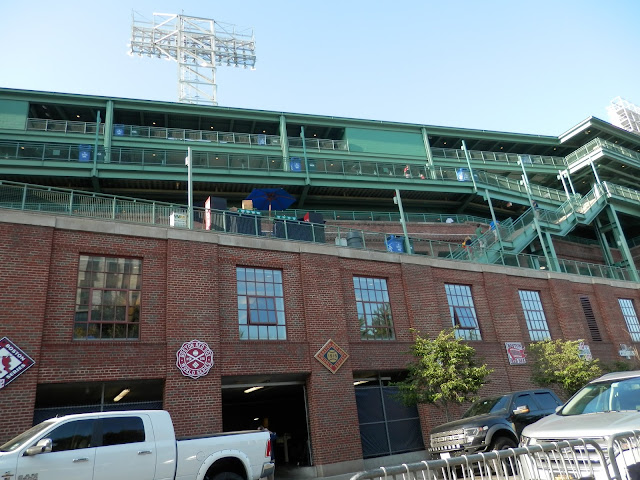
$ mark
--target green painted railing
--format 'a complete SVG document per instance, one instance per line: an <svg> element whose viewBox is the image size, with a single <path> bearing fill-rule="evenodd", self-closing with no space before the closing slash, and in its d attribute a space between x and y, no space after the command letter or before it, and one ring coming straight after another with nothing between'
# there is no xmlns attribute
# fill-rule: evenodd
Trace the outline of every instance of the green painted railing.
<svg viewBox="0 0 640 480"><path fill-rule="evenodd" d="M522 154L510 153L504 153L488 151L468 150L470 160L474 163L482 163L487 165L491 165L497 163L507 164L519 167L520 160L527 165L540 165L549 166L561 169L566 168L566 161L564 157ZM466 158L464 150L458 149L436 148L431 148L432 157L448 160L452 160L457 161L466 165Z"/></svg>
<svg viewBox="0 0 640 480"><path fill-rule="evenodd" d="M279 135L274 135L217 131L212 129L208 130L202 130L118 124L114 124L112 136L116 138L121 137L135 137L159 140L197 141L202 142L239 144L250 147L281 146L281 139ZM85 122L30 118L27 121L27 130L36 131L46 131L62 133L95 133L96 122ZM348 143L344 140L309 138L305 140L305 147L314 150L348 150ZM288 137L290 147L302 147L302 140L298 137ZM100 124L100 134L104 134L104 124Z"/></svg>
<svg viewBox="0 0 640 480"><path fill-rule="evenodd" d="M0 208L39 212L55 214L175 228L187 228L188 209L181 205L26 184L4 181L0 181ZM264 216L257 212L210 210L197 207L194 211L194 228L218 233L247 235L281 240L314 242L334 245L338 248L355 248L375 251L404 253L404 246L399 227L392 232L374 232L332 225L316 224L294 220L287 216ZM563 271L574 274L631 281L631 272L625 268L558 259ZM410 237L411 254L450 259L460 244L420 238ZM498 263L507 266L534 269L548 268L543 257L532 255L501 253ZM461 261L479 261L471 248Z"/></svg>

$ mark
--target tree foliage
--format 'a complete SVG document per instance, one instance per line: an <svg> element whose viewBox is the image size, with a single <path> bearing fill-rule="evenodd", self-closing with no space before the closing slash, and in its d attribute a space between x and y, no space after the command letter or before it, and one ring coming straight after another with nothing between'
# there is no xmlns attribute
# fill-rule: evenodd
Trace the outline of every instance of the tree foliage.
<svg viewBox="0 0 640 480"><path fill-rule="evenodd" d="M538 385L545 387L556 387L561 389L567 397L572 395L588 382L602 374L598 359L588 359L580 354L580 340L568 341L557 339L530 343L529 350L533 358L532 365L532 381Z"/></svg>
<svg viewBox="0 0 640 480"><path fill-rule="evenodd" d="M476 399L475 395L485 383L485 378L493 371L485 365L477 366L475 360L475 349L456 337L455 330L451 331L441 331L435 339L423 338L416 331L416 339L409 352L414 358L408 366L408 374L405 380L397 383L400 397L405 404L414 405L419 403L435 405L439 408L444 409L447 419L449 418L449 405L472 401Z"/></svg>

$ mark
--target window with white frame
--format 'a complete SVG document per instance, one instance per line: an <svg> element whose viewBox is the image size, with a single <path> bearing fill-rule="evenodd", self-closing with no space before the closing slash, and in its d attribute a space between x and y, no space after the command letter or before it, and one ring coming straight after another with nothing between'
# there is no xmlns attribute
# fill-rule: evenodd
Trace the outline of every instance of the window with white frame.
<svg viewBox="0 0 640 480"><path fill-rule="evenodd" d="M452 320L453 326L457 327L456 332L456 337L466 340L482 340L474 305L470 287L466 285L449 284L445 284L445 290Z"/></svg>
<svg viewBox="0 0 640 480"><path fill-rule="evenodd" d="M539 292L535 291L520 290L519 293L521 303L530 337L531 341L541 341L551 339L550 333L540 298Z"/></svg>
<svg viewBox="0 0 640 480"><path fill-rule="evenodd" d="M394 340L394 334L392 318L386 279L353 276L353 281L356 300L356 306L360 325L361 339L366 340Z"/></svg>
<svg viewBox="0 0 640 480"><path fill-rule="evenodd" d="M629 299L622 299L618 299L619 303L621 309L630 335L633 342L640 342L640 323L637 316L634 305L633 300Z"/></svg>
<svg viewBox="0 0 640 480"><path fill-rule="evenodd" d="M237 285L239 330L240 338L246 340L286 340L286 332L282 272L278 270L274 270L258 268L237 267Z"/></svg>

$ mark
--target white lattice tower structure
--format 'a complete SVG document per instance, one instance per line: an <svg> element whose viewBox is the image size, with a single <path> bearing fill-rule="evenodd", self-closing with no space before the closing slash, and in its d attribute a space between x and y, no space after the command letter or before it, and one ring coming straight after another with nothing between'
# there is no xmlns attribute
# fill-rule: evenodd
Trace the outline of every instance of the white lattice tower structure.
<svg viewBox="0 0 640 480"><path fill-rule="evenodd" d="M619 127L634 133L640 135L640 107L637 106L619 97L615 97L607 108L611 123Z"/></svg>
<svg viewBox="0 0 640 480"><path fill-rule="evenodd" d="M226 24L210 19L174 14L154 13L152 22L133 11L130 54L169 59L178 62L179 102L196 104L217 105L216 66L225 65L255 69L256 60L255 49L255 41L252 29L241 29L231 24Z"/></svg>

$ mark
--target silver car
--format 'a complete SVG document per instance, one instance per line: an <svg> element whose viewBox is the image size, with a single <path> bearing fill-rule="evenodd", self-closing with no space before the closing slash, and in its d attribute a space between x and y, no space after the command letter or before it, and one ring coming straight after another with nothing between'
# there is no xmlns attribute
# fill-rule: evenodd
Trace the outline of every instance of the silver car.
<svg viewBox="0 0 640 480"><path fill-rule="evenodd" d="M602 439L612 434L640 428L640 370L633 371L610 373L590 382L580 390L564 405L558 409L556 413L546 417L524 428L521 437L521 445L524 446L536 443L551 442L581 438Z"/></svg>
<svg viewBox="0 0 640 480"><path fill-rule="evenodd" d="M564 405L554 413L524 428L520 440L520 446L527 446L535 444L555 442L563 440L586 439L593 440L605 451L613 435L640 429L640 370L610 373L590 382L580 390ZM593 460L595 479L607 478L598 461ZM626 458L628 451L619 460L625 464L636 463L636 460ZM538 464L538 470L542 470Z"/></svg>

